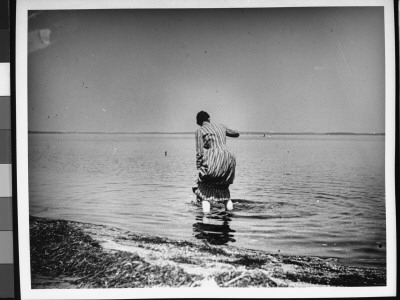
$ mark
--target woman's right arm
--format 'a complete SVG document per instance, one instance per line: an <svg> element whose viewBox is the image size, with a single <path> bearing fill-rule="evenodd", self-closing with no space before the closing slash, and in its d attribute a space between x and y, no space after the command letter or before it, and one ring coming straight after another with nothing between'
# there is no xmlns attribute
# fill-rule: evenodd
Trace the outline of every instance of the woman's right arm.
<svg viewBox="0 0 400 300"><path fill-rule="evenodd" d="M203 143L202 134L200 129L198 129L195 134L196 146L196 166L198 170L201 166L201 162L203 157L204 146Z"/></svg>

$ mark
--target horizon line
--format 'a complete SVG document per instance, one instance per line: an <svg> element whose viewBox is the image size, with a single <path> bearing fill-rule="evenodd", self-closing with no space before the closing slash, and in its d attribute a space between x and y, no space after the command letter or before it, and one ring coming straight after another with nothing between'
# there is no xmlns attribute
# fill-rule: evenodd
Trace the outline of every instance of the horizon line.
<svg viewBox="0 0 400 300"><path fill-rule="evenodd" d="M385 135L385 132L345 132L347 131L339 132L280 132L258 131L238 131L242 135L276 135ZM170 132L154 131L128 132L114 132L92 131L49 131L29 130L27 134L194 134L194 131Z"/></svg>

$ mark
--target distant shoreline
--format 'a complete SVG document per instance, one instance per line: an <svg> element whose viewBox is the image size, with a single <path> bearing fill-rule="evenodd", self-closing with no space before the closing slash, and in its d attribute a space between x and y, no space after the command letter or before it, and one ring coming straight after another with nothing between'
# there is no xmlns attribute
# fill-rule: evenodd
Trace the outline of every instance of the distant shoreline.
<svg viewBox="0 0 400 300"><path fill-rule="evenodd" d="M268 132L239 132L243 135L259 135L265 137L271 136L286 135L354 135L358 136L362 135L385 136L385 133L364 133L342 132L328 132L324 133L306 132L300 132L296 133L290 132L278 132L274 133ZM150 134L171 135L194 134L194 132L78 132L70 131L66 132L58 131L28 131L29 134L107 134L114 135L112 134L141 135Z"/></svg>

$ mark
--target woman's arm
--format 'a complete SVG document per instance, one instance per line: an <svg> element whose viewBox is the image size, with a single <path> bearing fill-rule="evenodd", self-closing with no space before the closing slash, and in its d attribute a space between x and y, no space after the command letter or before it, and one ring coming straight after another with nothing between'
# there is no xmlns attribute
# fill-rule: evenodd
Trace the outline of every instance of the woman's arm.
<svg viewBox="0 0 400 300"><path fill-rule="evenodd" d="M201 166L201 162L203 157L204 146L203 143L202 134L200 129L198 129L195 134L196 146L196 166L198 170Z"/></svg>
<svg viewBox="0 0 400 300"><path fill-rule="evenodd" d="M226 128L226 136L231 137L238 137L240 136L239 132L228 128Z"/></svg>

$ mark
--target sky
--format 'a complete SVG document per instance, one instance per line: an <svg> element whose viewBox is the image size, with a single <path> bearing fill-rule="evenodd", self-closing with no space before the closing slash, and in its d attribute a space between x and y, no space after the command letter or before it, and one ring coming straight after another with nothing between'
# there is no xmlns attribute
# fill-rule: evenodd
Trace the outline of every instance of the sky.
<svg viewBox="0 0 400 300"><path fill-rule="evenodd" d="M284 132L384 132L385 120L385 95L384 16L382 7L316 8L183 9L145 10L99 10L31 11L28 18L28 89L29 131L126 132L188 132L196 130L196 113L203 109L211 115L211 121L224 124L239 131Z"/></svg>

